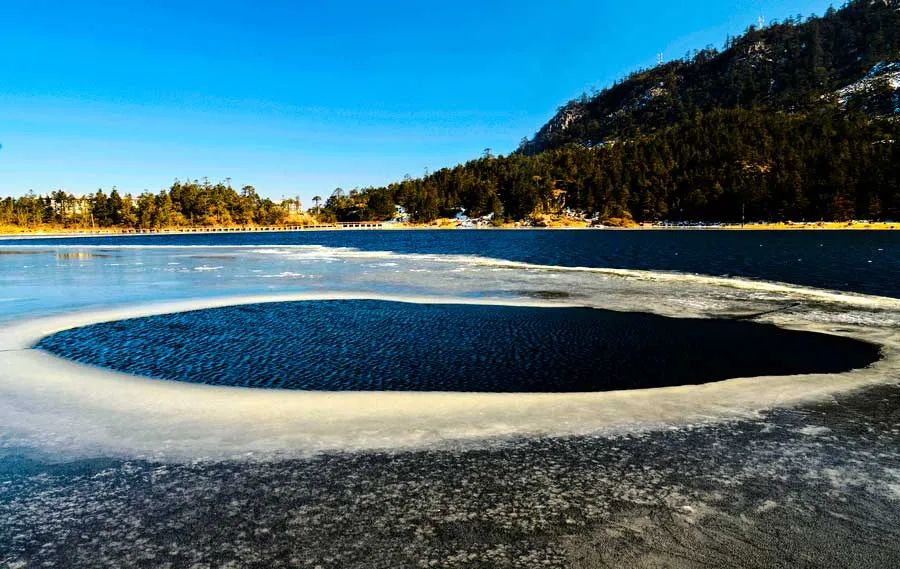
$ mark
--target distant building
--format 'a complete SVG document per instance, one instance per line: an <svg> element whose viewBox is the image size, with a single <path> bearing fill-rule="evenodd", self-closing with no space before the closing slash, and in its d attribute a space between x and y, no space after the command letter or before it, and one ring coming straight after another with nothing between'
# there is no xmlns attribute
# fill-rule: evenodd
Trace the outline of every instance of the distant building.
<svg viewBox="0 0 900 569"><path fill-rule="evenodd" d="M403 222L407 222L410 220L410 216L403 206L396 205L395 208L395 212L392 221L403 223Z"/></svg>

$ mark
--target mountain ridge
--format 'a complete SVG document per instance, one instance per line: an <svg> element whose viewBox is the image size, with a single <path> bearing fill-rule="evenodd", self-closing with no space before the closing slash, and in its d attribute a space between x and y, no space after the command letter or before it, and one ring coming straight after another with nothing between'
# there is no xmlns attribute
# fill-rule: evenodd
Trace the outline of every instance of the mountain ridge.
<svg viewBox="0 0 900 569"><path fill-rule="evenodd" d="M717 108L729 109L758 107L780 111L809 111L822 104L840 100L839 92L875 72L879 75L889 71L886 84L870 83L869 88L845 93L845 105L857 105L869 114L882 116L900 114L900 0L857 0L846 3L840 10L830 9L822 16L803 20L792 18L761 28L751 26L742 36L728 39L722 51L710 46L694 52L690 59L679 59L637 72L592 96L583 95L566 103L519 151L532 154L571 143L593 146L671 125L697 114Z"/></svg>

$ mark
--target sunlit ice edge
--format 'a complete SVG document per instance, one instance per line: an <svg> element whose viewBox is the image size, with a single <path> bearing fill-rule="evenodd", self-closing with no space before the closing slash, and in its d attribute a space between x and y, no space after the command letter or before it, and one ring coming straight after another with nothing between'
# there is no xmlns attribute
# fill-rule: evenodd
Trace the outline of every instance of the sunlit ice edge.
<svg viewBox="0 0 900 569"><path fill-rule="evenodd" d="M338 247L316 244L233 244L223 245L193 244L189 245L177 244L152 245L148 244L61 244L0 243L0 251L81 250L163 250L198 252L203 250L226 251L243 251L264 255L308 255L311 259L334 258L363 260L388 259L419 260L447 264L461 264L469 266L504 269L593 274L664 283L671 282L789 295L806 299L859 307L887 308L900 310L900 298L881 296L854 292L830 290L808 286L750 278L687 273L676 271L636 269L605 267L548 265L467 254L429 253L409 253L384 250L369 250L346 246Z"/></svg>
<svg viewBox="0 0 900 569"><path fill-rule="evenodd" d="M4 432L15 441L59 456L115 456L177 460L291 457L323 452L431 448L462 444L487 444L510 437L608 434L754 417L764 410L820 400L834 394L891 381L900 367L900 334L889 328L876 335L884 358L869 367L845 373L733 379L710 384L612 392L512 394L504 393L388 392L319 392L252 389L191 384L144 378L80 364L32 348L41 338L66 329L122 319L239 305L294 301L341 300L384 300L397 302L517 306L559 308L586 304L545 300L411 296L364 293L298 293L199 299L95 310L4 324L0 330L0 418ZM828 326L804 322L781 322L782 327L835 334ZM838 333L850 337L861 337L849 328ZM859 339L874 341L871 334Z"/></svg>

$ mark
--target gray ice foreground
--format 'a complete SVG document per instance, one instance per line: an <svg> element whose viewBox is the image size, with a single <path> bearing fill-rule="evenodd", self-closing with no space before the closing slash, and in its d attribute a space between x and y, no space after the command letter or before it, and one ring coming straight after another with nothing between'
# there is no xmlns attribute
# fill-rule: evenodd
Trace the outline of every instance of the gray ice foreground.
<svg viewBox="0 0 900 569"><path fill-rule="evenodd" d="M478 441L500 437L533 435L558 436L640 430L752 417L764 410L820 400L834 394L890 381L900 359L900 333L892 327L875 330L849 326L836 333L876 342L883 347L883 359L867 368L846 373L735 379L706 385L612 392L553 394L358 392L311 392L211 386L148 379L75 363L32 348L40 338L62 330L105 321L243 304L344 299L377 299L401 302L550 307L585 305L552 301L401 296L343 293L302 293L205 299L98 310L2 324L0 335L0 429L21 444L67 456L122 456L183 460L256 456L300 456L318 452L438 447L449 442ZM900 300L835 294L829 302L900 307ZM835 333L833 326L801 320L777 323L793 329Z"/></svg>

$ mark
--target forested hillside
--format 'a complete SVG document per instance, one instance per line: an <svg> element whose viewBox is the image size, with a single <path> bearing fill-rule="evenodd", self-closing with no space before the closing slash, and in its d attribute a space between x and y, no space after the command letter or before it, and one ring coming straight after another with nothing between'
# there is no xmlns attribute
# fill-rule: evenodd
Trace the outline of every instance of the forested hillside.
<svg viewBox="0 0 900 569"><path fill-rule="evenodd" d="M345 218L379 217L380 212L368 203L400 203L416 220L425 221L464 208L471 217L492 213L519 220L537 212L565 209L600 218L633 218L638 221L667 220L790 220L900 219L900 152L896 143L900 131L900 0L855 0L822 16L804 20L798 17L760 29L752 27L741 37L729 39L721 52L709 46L683 59L635 74L606 90L571 102L513 155L496 157L489 155L427 176L328 200L328 209Z"/></svg>
<svg viewBox="0 0 900 569"><path fill-rule="evenodd" d="M872 120L859 113L822 112L785 114L736 109L719 109L627 141L591 148L572 144L531 155L517 153L506 157L484 157L455 168L441 170L422 179L407 180L384 188L366 190L355 195L329 198L328 205L349 220L379 217L366 203L396 201L405 206L415 220L426 221L463 207L471 218L494 213L510 219L523 219L536 212L566 208L596 214L599 219L632 217L636 220L701 220L740 221L742 217L758 220L830 220L900 218L900 146L892 142L900 135L900 125L896 121Z"/></svg>
<svg viewBox="0 0 900 569"><path fill-rule="evenodd" d="M838 11L831 9L822 17L803 20L798 16L762 29L752 27L741 37L728 39L722 52L710 46L656 68L635 73L612 87L590 97L586 95L565 105L522 149L532 153L574 142L590 146L625 138L690 119L698 113L718 109L750 108L790 112L815 111L828 104L860 110L872 116L897 114L900 73L900 3L896 0L857 0Z"/></svg>

